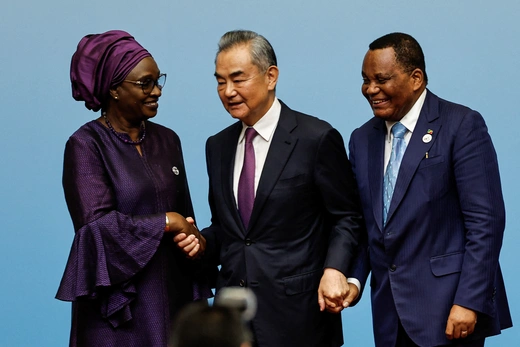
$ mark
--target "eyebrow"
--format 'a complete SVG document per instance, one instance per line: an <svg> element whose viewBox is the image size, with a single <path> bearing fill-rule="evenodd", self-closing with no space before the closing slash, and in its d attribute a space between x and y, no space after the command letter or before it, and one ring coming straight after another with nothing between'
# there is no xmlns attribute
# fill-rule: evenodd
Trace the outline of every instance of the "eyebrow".
<svg viewBox="0 0 520 347"><path fill-rule="evenodd" d="M136 80L151 79L156 79L153 73L146 73L142 75L140 75L140 76L136 78ZM157 79L158 78L161 74L160 70L157 76L158 76Z"/></svg>
<svg viewBox="0 0 520 347"><path fill-rule="evenodd" d="M381 78L386 79L391 78L395 75L392 74L384 73L376 73L375 76L375 78ZM366 73L363 70L361 73L362 77L366 78L368 77Z"/></svg>
<svg viewBox="0 0 520 347"><path fill-rule="evenodd" d="M377 75L376 73L376 78L383 79L389 79L393 77L395 75L391 74L387 74L379 73Z"/></svg>
<svg viewBox="0 0 520 347"><path fill-rule="evenodd" d="M232 78L245 74L244 73L242 70L239 70L237 71L232 72L229 76ZM219 74L216 72L215 71L214 76L217 78L225 78Z"/></svg>

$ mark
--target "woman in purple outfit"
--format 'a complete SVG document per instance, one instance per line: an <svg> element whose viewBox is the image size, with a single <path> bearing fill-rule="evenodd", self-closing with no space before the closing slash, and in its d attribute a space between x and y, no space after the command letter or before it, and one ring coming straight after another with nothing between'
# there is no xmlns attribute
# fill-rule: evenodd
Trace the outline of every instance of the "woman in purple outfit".
<svg viewBox="0 0 520 347"><path fill-rule="evenodd" d="M63 185L67 204L75 230L75 236L64 274L56 298L72 302L72 322L70 346L166 346L175 314L188 302L209 297L212 293L204 283L204 271L200 262L187 259L173 241L174 235L182 231L198 238L198 230L184 218L194 215L188 186L179 137L171 130L150 121L157 113L159 98L166 79L149 53L126 32L113 30L105 33L85 36L80 42L71 62L71 76L73 97L95 112L101 110L101 116L85 124L70 137L66 145L64 157ZM196 247L205 248L202 239Z"/></svg>

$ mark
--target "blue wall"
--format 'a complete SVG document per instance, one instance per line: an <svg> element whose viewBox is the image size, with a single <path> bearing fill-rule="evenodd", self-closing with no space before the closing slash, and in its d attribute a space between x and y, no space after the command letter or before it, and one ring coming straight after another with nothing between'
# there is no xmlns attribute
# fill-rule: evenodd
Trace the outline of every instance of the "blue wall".
<svg viewBox="0 0 520 347"><path fill-rule="evenodd" d="M62 155L66 140L78 127L97 116L72 99L68 71L71 56L82 35L116 29L127 30L154 55L160 69L169 74L156 121L176 130L182 139L199 227L209 224L204 148L206 138L232 122L217 97L213 61L218 39L226 31L239 28L254 30L269 38L277 53L281 72L277 91L280 98L293 108L325 119L339 129L347 141L352 130L372 116L369 107L360 92L362 59L372 39L393 31L405 31L416 37L425 50L430 89L441 97L470 106L484 114L498 154L508 215L507 226L501 258L514 319L520 317L520 281L516 263L520 246L519 185L517 178L520 167L519 97L520 59L518 14L520 6L517 0L487 1L475 0L441 1L348 1L222 0L218 1L158 0L149 2L132 0L73 0L25 1L3 1L0 7L0 93L1 117L0 218L2 225L0 248L0 346L65 346L68 340L71 305L53 299L60 280L73 236L73 229L64 201L61 185ZM369 299L367 295L360 305L343 313L345 338L353 346L372 346L372 340ZM520 335L514 327L489 340L487 346L516 346Z"/></svg>

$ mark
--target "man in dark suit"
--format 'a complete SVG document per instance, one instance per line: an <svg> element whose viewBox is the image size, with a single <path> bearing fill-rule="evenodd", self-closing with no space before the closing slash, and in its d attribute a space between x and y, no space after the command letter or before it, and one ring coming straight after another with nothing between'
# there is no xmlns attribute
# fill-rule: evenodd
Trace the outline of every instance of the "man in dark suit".
<svg viewBox="0 0 520 347"><path fill-rule="evenodd" d="M499 263L499 258L505 223L505 213L496 154L482 116L476 111L441 99L426 89L427 79L423 52L416 40L407 34L393 33L374 40L365 56L362 69L362 91L376 116L352 133L349 148L352 167L357 181L368 233L367 246L354 263L352 274L364 285L370 271L374 335L377 346L483 346L485 337L498 334L501 330L512 325Z"/></svg>
<svg viewBox="0 0 520 347"><path fill-rule="evenodd" d="M292 110L276 98L275 92L278 76L278 69L274 50L265 38L253 32L240 30L226 33L220 40L216 61L215 75L218 85L217 90L224 107L237 122L208 139L206 147L207 164L210 186L209 199L212 215L212 224L201 232L206 242L205 257L216 261L221 267L217 282L217 289L230 286L250 287L256 295L258 302L257 313L251 324L256 346L265 347L312 347L339 346L343 344L340 310L348 305L350 285L345 277L362 228L362 219L354 180L341 135L326 122ZM241 178L248 176L251 161L254 165L248 187Z"/></svg>

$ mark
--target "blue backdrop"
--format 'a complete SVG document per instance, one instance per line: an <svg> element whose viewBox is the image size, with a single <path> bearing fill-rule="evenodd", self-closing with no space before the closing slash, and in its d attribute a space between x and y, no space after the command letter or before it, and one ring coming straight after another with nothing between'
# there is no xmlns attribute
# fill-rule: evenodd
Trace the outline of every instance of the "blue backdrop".
<svg viewBox="0 0 520 347"><path fill-rule="evenodd" d="M516 266L520 241L519 198L520 194L518 149L520 145L518 93L520 51L518 16L520 7L517 0L483 1L479 0L437 1L398 0L390 1L346 1L222 0L218 1L158 0L151 2L131 0L101 0L79 1L65 0L31 1L3 1L0 5L0 104L2 108L2 157L0 169L0 219L2 227L0 246L0 346L67 346L70 323L70 305L54 299L73 237L73 228L65 205L61 184L62 157L65 141L78 127L97 116L72 99L69 78L70 59L80 38L86 34L119 28L128 31L153 54L160 68L169 74L156 121L174 129L182 138L192 194L199 226L208 225L207 186L204 152L205 139L233 122L220 104L213 75L217 41L224 32L239 28L257 31L269 39L278 55L280 74L277 95L294 109L315 115L330 122L348 139L352 130L372 116L369 106L360 93L362 60L370 41L388 32L404 31L416 37L425 51L430 90L442 97L469 106L481 112L486 120L498 153L507 212L507 225L501 259L514 320L520 316L520 282ZM352 346L373 346L369 300L367 295L360 305L343 312L345 339ZM518 344L519 332L514 328L488 340L487 346L512 346Z"/></svg>

